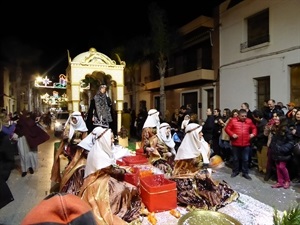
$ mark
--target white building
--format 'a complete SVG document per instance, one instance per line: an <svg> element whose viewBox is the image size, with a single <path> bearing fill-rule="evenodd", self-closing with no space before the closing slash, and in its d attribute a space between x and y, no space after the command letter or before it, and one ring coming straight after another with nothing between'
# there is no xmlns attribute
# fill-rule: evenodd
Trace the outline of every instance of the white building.
<svg viewBox="0 0 300 225"><path fill-rule="evenodd" d="M230 0L228 0L220 5L220 20L219 24L220 38L220 108L222 109L226 107L239 109L242 102L249 102L250 109L261 108L264 101L270 98L276 101L280 101L286 104L291 101L300 106L300 0L244 0L235 5L231 5Z"/></svg>

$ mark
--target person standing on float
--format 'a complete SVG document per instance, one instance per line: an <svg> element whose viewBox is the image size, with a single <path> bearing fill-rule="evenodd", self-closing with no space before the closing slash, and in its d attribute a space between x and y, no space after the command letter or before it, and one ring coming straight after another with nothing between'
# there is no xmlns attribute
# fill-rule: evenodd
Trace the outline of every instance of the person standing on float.
<svg viewBox="0 0 300 225"><path fill-rule="evenodd" d="M100 126L101 127L107 128L112 127L113 118L112 117L112 102L110 98L107 93L107 87L105 84L101 84L99 90L91 101L90 104L87 117L86 124L88 128L89 134L96 127Z"/></svg>

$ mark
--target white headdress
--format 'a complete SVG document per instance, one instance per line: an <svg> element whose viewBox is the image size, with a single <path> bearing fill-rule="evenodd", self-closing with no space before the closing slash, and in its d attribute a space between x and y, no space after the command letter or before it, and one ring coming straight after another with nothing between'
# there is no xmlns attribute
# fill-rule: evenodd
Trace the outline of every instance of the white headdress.
<svg viewBox="0 0 300 225"><path fill-rule="evenodd" d="M157 127L155 128L159 129L160 122L159 113L156 109L151 109L148 111L148 115L145 122L143 126L143 128L150 127Z"/></svg>
<svg viewBox="0 0 300 225"><path fill-rule="evenodd" d="M85 169L85 173L84 177L86 177L91 174L97 171L98 170L114 164L116 163L116 161L112 152L111 130L112 129L99 127L99 129L100 135L96 137L96 141L92 148L91 149L88 155Z"/></svg>
<svg viewBox="0 0 300 225"><path fill-rule="evenodd" d="M73 136L75 131L87 132L88 130L86 126L86 124L80 112L76 111L69 116L69 117L66 123L66 126L69 122L70 124L70 128L69 134L68 136L70 140ZM77 122L75 123L74 124L71 118L73 117L76 118Z"/></svg>
<svg viewBox="0 0 300 225"><path fill-rule="evenodd" d="M202 137L200 140L199 134L202 130L202 126L196 123L192 123L188 124L185 130L185 135L183 140L177 151L177 153L175 157L175 160L188 159L195 158L202 154L204 164L205 163L209 163L208 156L210 149L208 143Z"/></svg>

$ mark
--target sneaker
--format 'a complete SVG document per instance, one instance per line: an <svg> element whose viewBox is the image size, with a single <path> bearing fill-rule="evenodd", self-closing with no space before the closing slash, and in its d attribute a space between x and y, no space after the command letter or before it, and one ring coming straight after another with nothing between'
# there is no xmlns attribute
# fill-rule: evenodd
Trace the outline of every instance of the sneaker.
<svg viewBox="0 0 300 225"><path fill-rule="evenodd" d="M284 187L283 184L277 183L271 186L273 188L279 188Z"/></svg>
<svg viewBox="0 0 300 225"><path fill-rule="evenodd" d="M248 180L252 180L252 178L247 174L243 174L242 176Z"/></svg>
<svg viewBox="0 0 300 225"><path fill-rule="evenodd" d="M240 173L237 172L235 172L231 174L231 178L237 177L236 176Z"/></svg>

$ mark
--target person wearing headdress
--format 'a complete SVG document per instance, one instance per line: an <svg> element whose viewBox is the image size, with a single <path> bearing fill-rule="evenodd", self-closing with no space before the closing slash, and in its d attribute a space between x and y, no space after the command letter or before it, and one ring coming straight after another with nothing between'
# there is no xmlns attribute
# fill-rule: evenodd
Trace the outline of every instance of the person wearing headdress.
<svg viewBox="0 0 300 225"><path fill-rule="evenodd" d="M75 155L72 160L67 166L64 170L62 176L59 189L60 192L71 193L77 195L79 195L78 194L83 183L85 169L87 156L92 147L96 141L97 134L101 131L101 127L96 127L93 131L80 141L77 145L77 149Z"/></svg>
<svg viewBox="0 0 300 225"><path fill-rule="evenodd" d="M145 153L150 150L145 148L149 148L149 140L152 136L156 134L158 129L159 129L160 123L159 111L155 109L150 109L148 112L148 114L143 126L142 132L141 143L141 147L144 151L144 153Z"/></svg>
<svg viewBox="0 0 300 225"><path fill-rule="evenodd" d="M78 145L82 139L84 139L88 134L88 130L82 116L80 112L76 111L69 116L64 129L63 138L63 139L55 155L54 160L54 161L51 172L51 181L55 182L56 183L60 183L61 181L61 177L60 170L61 172L60 163L60 156L63 155L68 159L68 164L70 163L75 156L78 148L77 144Z"/></svg>
<svg viewBox="0 0 300 225"><path fill-rule="evenodd" d="M139 220L139 218L141 207L141 200L138 188L131 184L124 181L126 170L116 165L116 157L112 150L114 140L114 136L111 130L112 129L100 127L96 135L96 141L88 154L83 184L80 191L79 196L91 206L98 225L102 224L111 225L119 224L117 225L127 224L135 220Z"/></svg>
<svg viewBox="0 0 300 225"><path fill-rule="evenodd" d="M89 132L90 133L94 128L98 126L102 127L111 128L112 126L113 119L112 114L112 102L110 98L107 93L107 85L105 84L101 84L98 91L92 100L91 100L88 112L86 121Z"/></svg>
<svg viewBox="0 0 300 225"><path fill-rule="evenodd" d="M149 146L146 147L147 151L146 154L148 157L150 163L154 166L161 170L162 172L168 176L170 176L172 172L175 154L176 154L175 147L175 143L173 140L171 133L171 127L168 123L164 122L160 124L157 134L153 136L149 139Z"/></svg>
<svg viewBox="0 0 300 225"><path fill-rule="evenodd" d="M210 167L210 145L203 139L202 126L196 123L189 123L185 130L185 136L179 148L175 157L175 163L172 175L170 179L175 181L177 184L177 199L179 204L192 208L211 210L216 210L237 199L239 196L238 192L234 191L225 181L216 181L212 179L211 174L212 169Z"/></svg>

